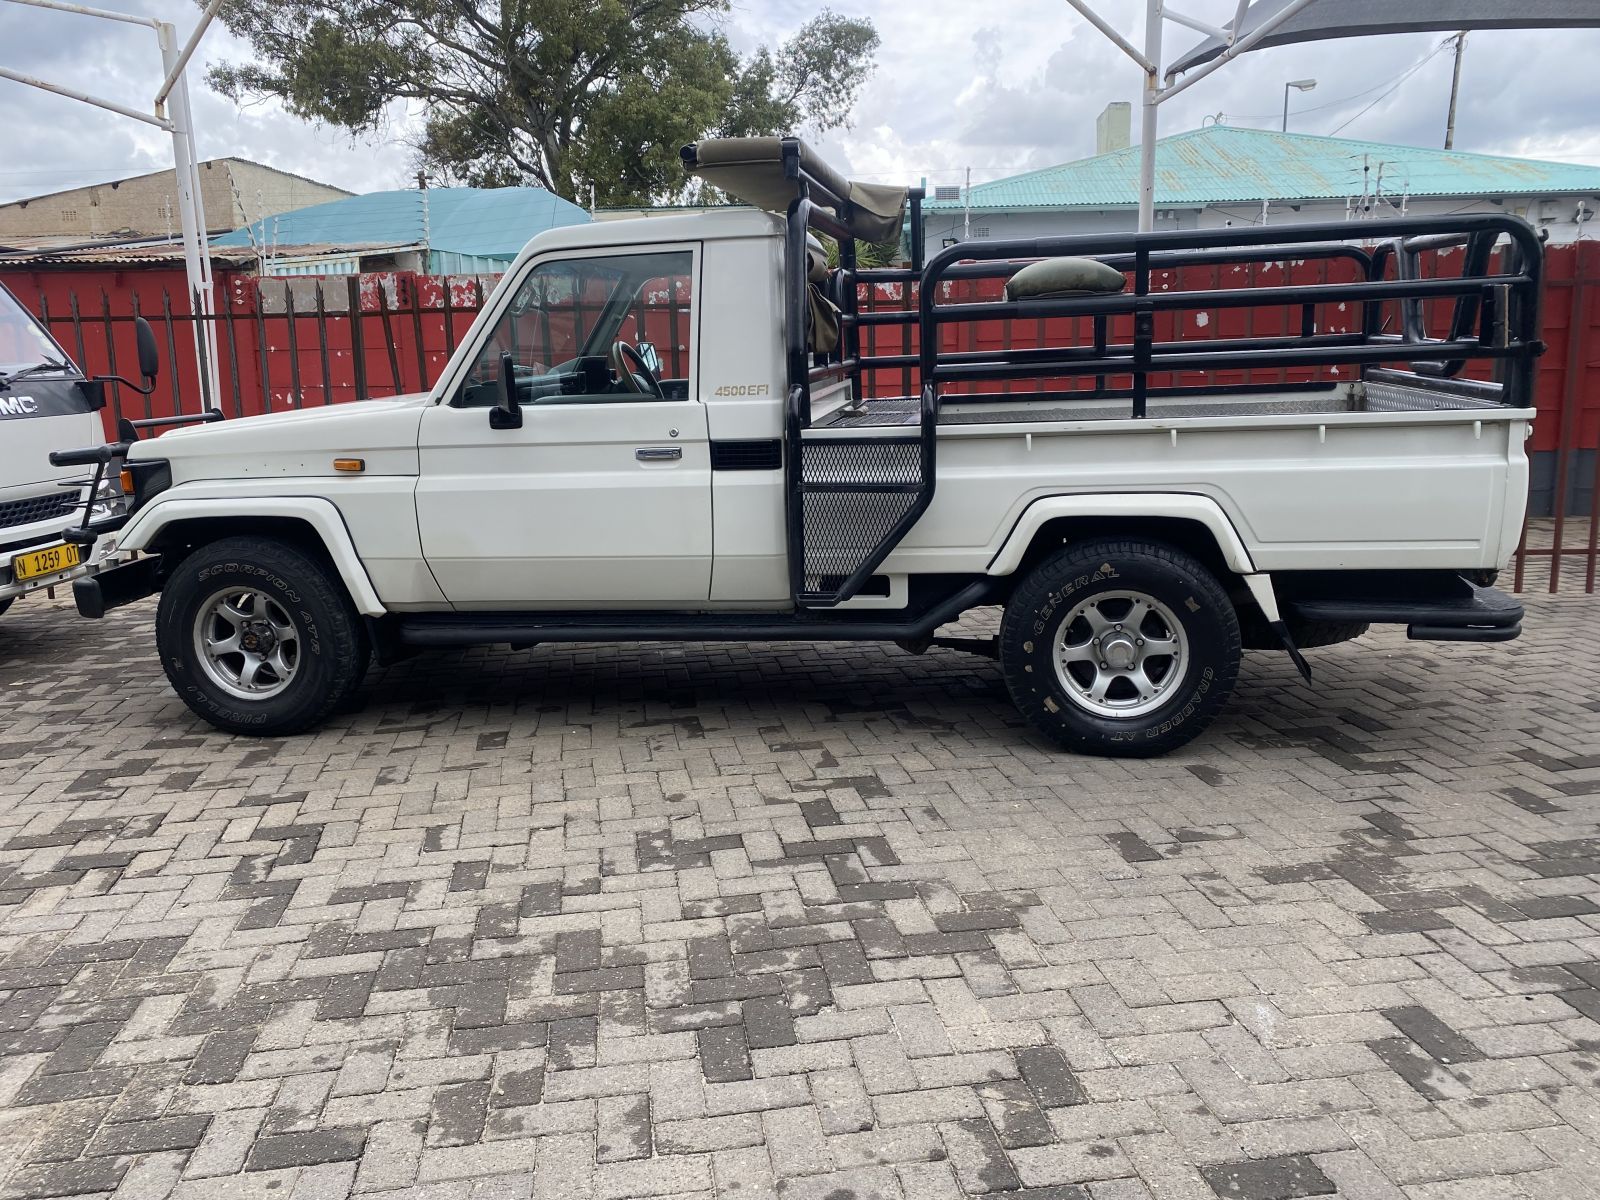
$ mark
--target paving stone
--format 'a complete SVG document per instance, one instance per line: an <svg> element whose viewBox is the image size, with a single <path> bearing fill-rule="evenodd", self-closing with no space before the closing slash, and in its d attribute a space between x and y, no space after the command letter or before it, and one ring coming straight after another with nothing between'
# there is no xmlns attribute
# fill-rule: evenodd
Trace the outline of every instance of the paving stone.
<svg viewBox="0 0 1600 1200"><path fill-rule="evenodd" d="M1298 1155L1201 1167L1201 1172L1219 1196L1247 1200L1293 1200L1298 1197L1332 1194L1336 1189L1332 1181L1308 1157Z"/></svg>
<svg viewBox="0 0 1600 1200"><path fill-rule="evenodd" d="M1053 1108L1084 1103L1087 1097L1080 1082L1061 1051L1052 1046L1027 1046L1018 1048L1013 1052L1020 1073L1042 1108Z"/></svg>
<svg viewBox="0 0 1600 1200"><path fill-rule="evenodd" d="M131 1159L119 1157L99 1157L79 1160L75 1162L28 1167L17 1170L6 1180L4 1196L18 1200L42 1200L46 1198L83 1195L93 1193L108 1193L117 1187L127 1172Z"/></svg>
<svg viewBox="0 0 1600 1200"><path fill-rule="evenodd" d="M359 1158L365 1142L365 1131L357 1129L320 1129L258 1138L251 1149L244 1168L250 1171L262 1171L332 1162L350 1161Z"/></svg>
<svg viewBox="0 0 1600 1200"><path fill-rule="evenodd" d="M211 1118L204 1115L189 1115L118 1123L104 1126L89 1144L87 1152L92 1156L108 1156L138 1154L167 1150L192 1149L200 1143L206 1132Z"/></svg>
<svg viewBox="0 0 1600 1200"><path fill-rule="evenodd" d="M752 1073L749 1050L744 1026L716 1026L701 1029L697 1035L701 1064L707 1082L725 1082L749 1079Z"/></svg>
<svg viewBox="0 0 1600 1200"><path fill-rule="evenodd" d="M1354 1200L1448 1200L1485 1195L1583 1196L1600 1157L1600 906L1590 886L1600 854L1591 796L1600 794L1600 637L1591 599L1529 594L1525 639L1511 647L1414 646L1396 629L1317 651L1318 689L1308 692L1279 655L1248 656L1234 707L1178 759L1120 762L1063 756L1022 735L986 663L852 646L843 676L836 647L559 647L423 657L373 671L359 701L318 733L269 743L223 737L189 720L161 683L143 602L81 626L64 600L20 604L4 618L0 686L17 699L0 734L0 1144L16 1148L4 1194L256 1198L415 1195L424 1200L685 1196L772 1200L1005 1195L1031 1200L1161 1200L1339 1195ZM1578 673L1552 692L1540 663L1556 653Z"/></svg>
<svg viewBox="0 0 1600 1200"><path fill-rule="evenodd" d="M603 1163L649 1158L653 1145L649 1097L645 1092L635 1095L601 1097L598 1102L597 1161Z"/></svg>
<svg viewBox="0 0 1600 1200"><path fill-rule="evenodd" d="M987 1119L976 1118L941 1125L940 1132L950 1160L965 1191L973 1195L1016 1191L1022 1184L1000 1145Z"/></svg>

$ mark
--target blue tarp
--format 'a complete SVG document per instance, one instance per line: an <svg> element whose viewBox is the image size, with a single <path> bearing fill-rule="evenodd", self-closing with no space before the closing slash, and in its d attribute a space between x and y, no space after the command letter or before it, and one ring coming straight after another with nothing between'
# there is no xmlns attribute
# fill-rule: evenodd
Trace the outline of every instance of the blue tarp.
<svg viewBox="0 0 1600 1200"><path fill-rule="evenodd" d="M255 245L290 253L293 246L425 245L441 256L509 262L533 236L549 228L587 222L590 215L581 208L543 189L524 187L492 189L462 188L382 191L349 197L267 218L211 240L214 246L246 246Z"/></svg>

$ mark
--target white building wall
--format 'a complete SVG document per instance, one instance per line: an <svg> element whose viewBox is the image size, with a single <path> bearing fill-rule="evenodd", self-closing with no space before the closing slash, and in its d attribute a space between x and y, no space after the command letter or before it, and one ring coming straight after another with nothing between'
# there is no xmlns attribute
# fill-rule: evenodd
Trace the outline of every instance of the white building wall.
<svg viewBox="0 0 1600 1200"><path fill-rule="evenodd" d="M1132 231L1136 228L1136 211L1131 207L1071 210L1021 209L1004 212L973 211L969 217L972 238L1011 239ZM1589 215L1600 212L1600 196L1569 196L1537 198L1511 198L1500 204L1491 199L1460 197L1405 200L1404 215L1421 217L1479 213L1519 215L1547 231L1551 244L1566 244L1578 239L1580 226L1576 219L1580 199ZM1241 202L1198 209L1157 209L1156 230L1260 226L1263 222L1262 204ZM1275 201L1266 207L1265 225L1304 223L1361 223L1358 197L1348 212L1345 202L1308 201L1297 206ZM961 211L942 208L925 213L926 243L932 253L951 238L962 241L966 215ZM1399 204L1382 203L1369 213L1372 218L1401 216ZM1600 224L1586 218L1581 230L1584 238L1600 237Z"/></svg>

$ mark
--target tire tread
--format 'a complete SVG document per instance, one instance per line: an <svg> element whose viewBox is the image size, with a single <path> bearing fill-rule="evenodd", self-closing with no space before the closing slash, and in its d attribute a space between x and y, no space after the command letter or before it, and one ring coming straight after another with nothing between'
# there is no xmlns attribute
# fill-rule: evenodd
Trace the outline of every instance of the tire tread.
<svg viewBox="0 0 1600 1200"><path fill-rule="evenodd" d="M1032 726L1074 752L1121 757L1152 757L1169 752L1203 733L1221 711L1234 685L1242 655L1241 631L1233 605L1215 575L1192 555L1167 543L1131 538L1100 538L1069 544L1042 560L1016 588L1006 605L1000 634L1002 670L1012 700ZM1117 743L1070 729L1068 721L1048 711L1032 690L1021 683L1021 670L1007 662L1007 647L1017 635L1019 625L1040 607L1070 561L1149 559L1190 577L1222 619L1224 637L1220 648L1224 666L1205 705L1178 729L1161 738Z"/></svg>
<svg viewBox="0 0 1600 1200"><path fill-rule="evenodd" d="M162 593L157 622L162 663L175 690L200 717L226 731L257 736L286 736L310 730L325 721L361 684L371 655L366 632L341 582L330 578L327 567L295 546L275 538L245 535L219 539L186 556L177 570L190 574L169 580ZM187 696L188 681L175 676L167 646L174 608L181 607L194 570L216 561L242 561L281 574L306 591L331 615L331 626L320 633L327 648L326 667L333 684L297 710L265 727L246 725L196 707ZM181 628L176 635L188 637Z"/></svg>

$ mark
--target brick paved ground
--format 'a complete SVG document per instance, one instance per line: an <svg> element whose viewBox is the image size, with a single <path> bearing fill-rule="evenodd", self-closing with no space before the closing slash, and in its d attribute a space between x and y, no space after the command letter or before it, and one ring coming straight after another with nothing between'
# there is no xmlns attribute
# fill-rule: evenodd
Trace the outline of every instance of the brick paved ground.
<svg viewBox="0 0 1600 1200"><path fill-rule="evenodd" d="M363 706L318 735L277 742L228 738L199 725L170 695L149 649L147 605L94 625L32 600L0 619L0 1185L5 1196L510 1198L712 1196L750 1200L928 1200L999 1193L1036 1200L1338 1196L1359 1200L1594 1197L1600 1189L1600 698L1600 600L1534 598L1528 636L1506 647L1423 646L1388 633L1313 655L1320 683L1309 692L1276 656L1252 656L1232 714L1200 744L1164 761L1119 764L1047 753L1018 725L991 664L938 651L920 660L879 648L575 648L428 658L370 677Z"/></svg>

